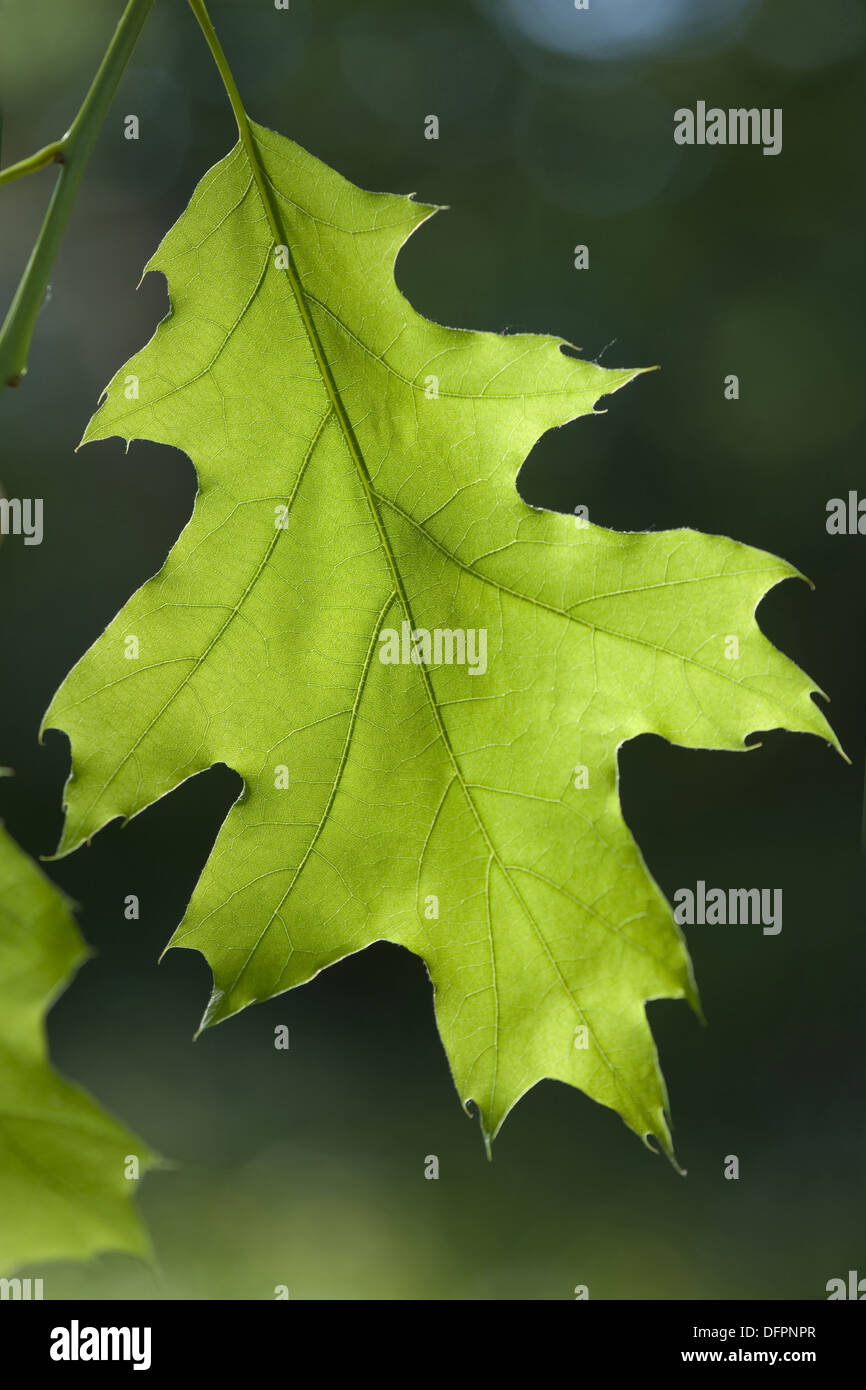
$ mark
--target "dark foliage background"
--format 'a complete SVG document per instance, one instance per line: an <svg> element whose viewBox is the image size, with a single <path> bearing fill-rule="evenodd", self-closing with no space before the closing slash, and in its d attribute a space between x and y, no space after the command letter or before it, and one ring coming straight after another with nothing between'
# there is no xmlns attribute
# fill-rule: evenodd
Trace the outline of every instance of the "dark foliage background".
<svg viewBox="0 0 866 1390"><path fill-rule="evenodd" d="M584 1283L593 1298L823 1298L827 1279L866 1266L863 1203L863 948L864 538L827 536L826 500L866 486L864 431L862 100L866 9L850 0L594 0L586 13L564 0L293 0L287 13L265 0L213 0L212 13L252 115L300 141L357 183L451 205L414 239L399 260L398 282L420 311L457 326L561 332L608 365L661 364L610 402L609 413L546 436L520 475L525 497L626 530L690 525L784 554L816 584L784 584L760 608L763 629L833 697L830 712L853 767L815 739L771 733L750 756L677 750L647 736L623 750L625 813L661 886L782 886L785 929L774 939L751 927L689 930L709 1027L701 1027L682 1004L651 1005L686 1179L644 1150L613 1115L554 1082L539 1085L510 1116L488 1165L478 1132L461 1111L437 1037L424 966L399 948L380 944L191 1043L210 983L202 958L176 951L156 966L239 783L219 767L48 871L81 904L80 926L96 953L49 1019L54 1058L176 1163L145 1181L140 1200L158 1252L156 1272L118 1255L44 1270L47 1296L270 1298L281 1283L297 1298L567 1299ZM192 508L196 481L188 458L161 447L112 441L72 453L103 386L166 312L165 282L152 276L135 292L142 266L204 172L235 140L230 114L209 55L183 0L158 0L90 166L41 318L25 384L0 398L0 477L9 496L44 496L47 534L39 549L11 539L0 550L0 760L18 773L0 786L0 815L32 854L53 850L69 747L57 733L38 746L39 719L60 679L136 587L157 570ZM57 137L70 122L122 7L119 0L0 2L0 70L6 163ZM673 110L697 101L784 109L784 153L674 146ZM39 226L52 175L47 172L0 192L0 290L7 303ZM125 894L141 896L141 922L123 920ZM274 1052L275 1024L290 1025L291 1051ZM723 377L740 375L741 400L723 400ZM590 271L574 271L575 244L590 246ZM740 1156L741 1180L723 1179L725 1155ZM425 1155L440 1156L440 1181L424 1181ZM138 143L122 138L126 113L141 120ZM439 142L422 138L427 113L441 119Z"/></svg>

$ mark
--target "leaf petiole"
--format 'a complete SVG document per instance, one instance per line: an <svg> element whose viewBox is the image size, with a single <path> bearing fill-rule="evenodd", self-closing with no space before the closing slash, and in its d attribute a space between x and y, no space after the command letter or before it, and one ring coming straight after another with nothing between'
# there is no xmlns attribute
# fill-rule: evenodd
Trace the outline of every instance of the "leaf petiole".
<svg viewBox="0 0 866 1390"><path fill-rule="evenodd" d="M258 188L268 220L277 242L282 243L284 238L263 171L260 157L245 108L224 51L208 14L204 0L189 0L190 6L199 25L213 57L234 114L240 138L246 152L256 184Z"/></svg>

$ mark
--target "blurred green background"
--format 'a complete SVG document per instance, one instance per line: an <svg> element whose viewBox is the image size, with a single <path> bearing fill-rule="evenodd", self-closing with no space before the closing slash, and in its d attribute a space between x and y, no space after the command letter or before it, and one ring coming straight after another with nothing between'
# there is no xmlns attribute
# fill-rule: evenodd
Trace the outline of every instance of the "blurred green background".
<svg viewBox="0 0 866 1390"><path fill-rule="evenodd" d="M863 89L866 6L845 0L596 0L582 13L568 0L293 0L287 13L262 0L213 0L211 11L252 116L294 138L359 184L451 205L411 241L397 265L399 285L421 311L452 326L558 332L607 365L661 364L610 401L608 413L546 436L521 473L526 499L628 530L690 525L783 554L816 584L783 584L761 607L762 628L833 697L829 712L853 767L815 739L773 733L750 756L677 750L646 736L622 751L625 814L663 890L707 884L784 888L784 931L772 938L751 927L687 928L709 1025L704 1029L681 1003L651 1004L685 1179L641 1146L614 1115L552 1081L539 1085L511 1114L488 1164L476 1124L463 1116L437 1036L422 962L384 943L345 961L307 985L191 1041L210 988L202 958L177 950L156 966L239 783L218 767L48 871L81 904L80 926L96 954L50 1015L53 1057L175 1164L145 1180L138 1199L157 1249L154 1270L119 1255L43 1269L47 1296L268 1299L280 1283L297 1299L569 1299L585 1283L592 1298L824 1298L827 1279L866 1268L864 1208L863 800L865 538L826 535L826 500L865 486ZM169 449L110 441L73 453L103 386L167 311L161 276L135 290L142 266L204 172L234 141L232 122L213 64L184 0L158 0L93 157L42 311L25 384L0 398L0 477L8 495L45 498L45 542L37 549L12 538L0 548L0 760L18 774L0 785L0 816L33 855L54 850L69 749L61 734L36 742L41 716L61 678L137 586L157 570L194 504L192 464ZM0 86L5 164L60 135L72 119L122 7L121 0L0 2ZM696 103L784 108L784 153L771 159L756 148L679 148L672 142L674 109ZM47 172L0 190L0 299L7 304L36 234L53 176ZM141 896L141 922L123 920L125 894ZM123 139L125 114L140 116L140 141ZM723 399L726 374L740 375L741 400ZM276 1024L290 1026L290 1051L273 1050ZM589 245L590 270L573 269L574 245ZM741 1180L724 1180L725 1155L739 1155ZM439 142L423 139L428 113L442 122ZM440 1157L439 1181L423 1178L429 1154Z"/></svg>

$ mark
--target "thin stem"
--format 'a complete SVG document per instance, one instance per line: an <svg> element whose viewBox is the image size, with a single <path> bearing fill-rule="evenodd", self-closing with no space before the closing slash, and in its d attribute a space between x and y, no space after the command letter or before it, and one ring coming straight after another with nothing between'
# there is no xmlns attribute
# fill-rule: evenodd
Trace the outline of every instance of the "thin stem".
<svg viewBox="0 0 866 1390"><path fill-rule="evenodd" d="M291 247L288 243L282 220L264 169L260 153L232 73L217 35L209 18L204 0L188 0L210 48L235 115L240 137L246 151L271 231L277 244L285 247L287 254L286 271L298 309L327 392L359 472L369 485L369 476L351 423L322 344L301 284Z"/></svg>
<svg viewBox="0 0 866 1390"><path fill-rule="evenodd" d="M43 302L49 278L84 170L123 73L154 0L129 0L126 8L87 95L68 133L58 142L8 170L0 178L0 182L43 166L35 162L51 152L51 160L61 163L61 170L37 240L0 333L0 392L6 386L17 386L27 369L27 358L38 314Z"/></svg>
<svg viewBox="0 0 866 1390"><path fill-rule="evenodd" d="M190 6L198 22L211 51L230 102L236 121L240 137L250 159L254 172L259 165L260 161L254 142L248 118L235 81L219 39L208 14L204 0L189 0Z"/></svg>
<svg viewBox="0 0 866 1390"><path fill-rule="evenodd" d="M63 141L57 141L42 148L31 156L4 169L0 170L0 185L38 170L54 162L64 163Z"/></svg>

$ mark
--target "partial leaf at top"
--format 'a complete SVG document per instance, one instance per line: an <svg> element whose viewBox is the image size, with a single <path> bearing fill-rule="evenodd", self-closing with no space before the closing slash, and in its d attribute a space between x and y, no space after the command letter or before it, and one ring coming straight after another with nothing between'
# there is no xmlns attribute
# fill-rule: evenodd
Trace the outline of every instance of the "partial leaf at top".
<svg viewBox="0 0 866 1390"><path fill-rule="evenodd" d="M777 726L833 738L804 675L763 637L753 618L760 597L795 570L768 554L691 530L625 535L526 506L514 487L519 467L543 432L586 414L635 374L574 359L561 338L454 331L420 317L396 288L392 269L399 248L432 210L408 198L362 192L285 138L259 126L207 175L148 266L167 275L173 308L152 339L115 377L84 438L147 438L187 452L201 484L193 516L159 574L140 589L59 689L44 722L70 734L73 759L61 853L75 848L115 817L131 818L195 773L224 761L244 779L172 944L203 951L215 976L205 1024L308 980L324 967L380 938L401 944L424 959L433 983L438 1023L461 1100L476 1102L488 1141L522 1093L546 1076L576 1085L671 1153L665 1092L644 1007L647 999L695 997L686 947L623 819L618 793L618 747L644 731L690 747L741 749L749 732ZM486 630L487 666L382 663L381 632ZM726 656L727 635L738 635L739 659Z"/></svg>

